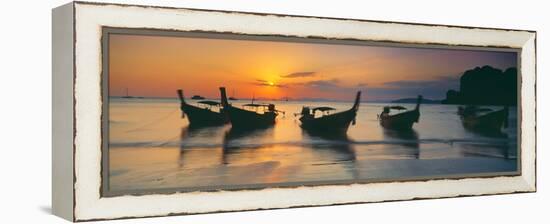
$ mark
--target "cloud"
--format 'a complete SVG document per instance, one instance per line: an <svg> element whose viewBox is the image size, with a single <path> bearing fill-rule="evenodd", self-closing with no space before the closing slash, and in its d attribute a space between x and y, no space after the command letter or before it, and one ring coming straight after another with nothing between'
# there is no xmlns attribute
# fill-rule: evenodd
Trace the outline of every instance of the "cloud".
<svg viewBox="0 0 550 224"><path fill-rule="evenodd" d="M459 81L458 77L446 76L441 76L431 80L407 80L393 81L384 83L379 87L375 87L367 88L369 95L375 98L390 98L394 99L399 98L403 98L415 96L419 94L424 96L425 98L436 99L443 99L448 89L459 89Z"/></svg>
<svg viewBox="0 0 550 224"><path fill-rule="evenodd" d="M299 84L300 85L307 87L313 88L324 89L328 89L339 88L339 80L337 79L333 79L329 80L319 80L311 81Z"/></svg>
<svg viewBox="0 0 550 224"><path fill-rule="evenodd" d="M275 87L282 88L288 87L286 85L282 84L276 84L267 80L260 79L256 79L255 82L251 83L254 85L261 86Z"/></svg>
<svg viewBox="0 0 550 224"><path fill-rule="evenodd" d="M364 82L360 82L355 84L347 84L339 79L319 79L310 81L289 83L284 86L291 88L300 88L309 89L313 91L320 91L327 94L346 94L360 90L365 94L365 98L380 100L393 100L403 98L415 97L418 95L422 95L426 98L431 99L443 99L448 89L459 89L459 75L449 75L447 76L441 76L426 80L402 80L386 82L384 83L375 85Z"/></svg>
<svg viewBox="0 0 550 224"><path fill-rule="evenodd" d="M302 88L309 89L316 91L319 91L327 93L329 92L332 93L345 93L354 92L365 88L366 84L354 85L351 86L345 85L338 79L324 79L320 80L317 80L299 83L295 83L291 85Z"/></svg>
<svg viewBox="0 0 550 224"><path fill-rule="evenodd" d="M442 76L432 80L405 80L395 81L383 83L383 87L384 86L388 88L440 88L443 86L447 87L448 86L456 86L459 82L458 78L446 76Z"/></svg>
<svg viewBox="0 0 550 224"><path fill-rule="evenodd" d="M316 76L316 72L312 72L310 71L308 72L297 72L291 73L287 75L283 75L280 77L287 78L293 78L308 77L312 77Z"/></svg>

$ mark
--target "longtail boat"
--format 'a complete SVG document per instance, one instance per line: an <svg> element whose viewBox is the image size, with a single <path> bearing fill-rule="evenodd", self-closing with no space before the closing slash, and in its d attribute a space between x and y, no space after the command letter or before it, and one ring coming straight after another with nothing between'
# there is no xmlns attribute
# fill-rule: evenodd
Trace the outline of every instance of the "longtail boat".
<svg viewBox="0 0 550 224"><path fill-rule="evenodd" d="M235 91L233 91L232 97L231 95L228 99L230 100L233 101L239 100L235 97Z"/></svg>
<svg viewBox="0 0 550 224"><path fill-rule="evenodd" d="M204 100L205 98L199 95L195 95L191 97L191 99L196 100Z"/></svg>
<svg viewBox="0 0 550 224"><path fill-rule="evenodd" d="M129 95L129 90L130 89L126 88L126 95L121 97L121 98L128 99L142 99L145 97L137 96L133 96Z"/></svg>
<svg viewBox="0 0 550 224"><path fill-rule="evenodd" d="M177 91L180 102L180 108L182 112L182 118L184 118L186 114L191 126L209 126L222 125L230 122L223 110L219 102L204 100L196 103L204 106L202 107L195 106L187 103L184 96L183 91L180 89ZM218 111L213 110L212 107L217 107Z"/></svg>
<svg viewBox="0 0 550 224"><path fill-rule="evenodd" d="M501 132L502 128L506 128L508 125L508 113L509 115L508 107L504 107L504 108L500 110L494 111L489 108L481 108L474 106L469 106L465 107L459 107L458 113L461 117L462 123L465 128L477 131L498 133Z"/></svg>
<svg viewBox="0 0 550 224"><path fill-rule="evenodd" d="M420 115L419 108L422 101L422 96L418 95L417 101L415 109L393 115L389 115L391 110L406 110L406 108L401 106L385 106L382 113L378 115L379 122L384 128L396 130L408 130L412 129L413 124L418 122Z"/></svg>
<svg viewBox="0 0 550 224"><path fill-rule="evenodd" d="M359 108L361 92L358 90L353 106L349 109L338 113L330 114L330 111L336 110L331 107L318 107L312 108L304 106L301 111L299 120L301 121L301 127L307 131L311 133L329 135L338 135L346 133L351 123L355 124L355 120L358 109ZM320 116L315 116L318 110L321 114Z"/></svg>
<svg viewBox="0 0 550 224"><path fill-rule="evenodd" d="M267 127L271 126L275 124L275 120L278 115L281 111L276 110L274 104L257 104L253 103L244 105L244 107L251 107L256 109L255 111L247 110L243 108L233 107L228 101L225 87L220 87L221 101L224 111L228 116L233 128L240 129L249 129Z"/></svg>

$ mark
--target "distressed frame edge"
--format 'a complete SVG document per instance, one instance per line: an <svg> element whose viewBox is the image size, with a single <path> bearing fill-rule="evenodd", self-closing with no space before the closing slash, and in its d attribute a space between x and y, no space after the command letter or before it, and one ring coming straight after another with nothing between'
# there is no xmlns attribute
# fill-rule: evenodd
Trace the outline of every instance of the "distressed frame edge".
<svg viewBox="0 0 550 224"><path fill-rule="evenodd" d="M51 203L53 214L69 221L76 221L74 209L75 205L74 188L74 93L74 54L75 50L74 43L74 23L75 3L72 2L55 8L51 10L52 34L52 68L51 72L52 86L52 157L52 165L51 169L52 173Z"/></svg>
<svg viewBox="0 0 550 224"><path fill-rule="evenodd" d="M525 190L527 191L515 191L511 192L490 194L470 195L461 195L441 197L415 197L410 199L392 200L368 201L362 201L346 203L339 203L316 205L304 205L283 207L263 208L250 209L238 210L224 210L207 212L199 213L187 213L183 212L179 213L171 213L156 215L134 216L125 216L114 218L103 218L85 219L79 220L77 219L73 222L85 222L102 221L119 220L123 220L141 218L154 218L178 216L203 215L225 213L246 212L259 211L288 209L309 208L336 206L356 205L367 204L387 203L398 202L414 201L435 200L443 199L466 198L474 197L491 196L509 195L516 194L527 194L537 192L533 191Z"/></svg>
<svg viewBox="0 0 550 224"><path fill-rule="evenodd" d="M521 118L520 137L520 150L522 157L520 163L522 172L521 177L523 177L526 184L530 187L529 192L537 192L537 158L537 122L537 87L536 83L537 77L537 32L532 32L528 40L524 42L521 52L520 62L521 62L520 70L521 78L521 86L520 90L521 96L520 100L521 104ZM532 133L532 137L528 135ZM527 143L527 147L523 145Z"/></svg>
<svg viewBox="0 0 550 224"><path fill-rule="evenodd" d="M158 6L139 4L114 3L110 2L77 1L72 1L76 4L86 5L109 6L137 7L141 8L164 9L187 10L191 11L212 12L247 15L268 16L284 17L307 18L318 19L337 20L346 21L369 22L391 24L411 25L444 27L453 28L476 29L491 30L512 31L527 32L536 33L536 30L522 29L501 28L495 27L481 27L457 25L437 24L414 22L401 22L385 20L375 20L367 19L347 18L336 17L318 16L311 16L295 14L267 13L263 12L243 11L237 11L213 9L197 8L180 7Z"/></svg>
<svg viewBox="0 0 550 224"><path fill-rule="evenodd" d="M526 184L526 188L522 190L509 192L495 193L496 194L516 193L525 192L536 192L536 166L537 165L533 164L534 172L533 177L527 178L522 174L523 179L525 184ZM97 220L114 219L127 218L148 217L152 217L172 215L197 214L204 214L202 213L184 213L186 212L178 213L171 213L156 215L152 215L138 216L140 215L132 216L120 216L117 218L90 218L78 219L76 212L76 207L75 209L75 217L74 221L86 221ZM433 197L420 197L418 198L391 200L370 201L347 203L340 203L317 205L291 206L287 207L279 207L267 208L268 209L288 208L299 207L327 206L328 205L350 204L363 203L379 202L390 201L413 200L418 199L427 199ZM207 212L205 213L223 212L240 211L261 210L265 210L266 208L259 208L257 209L228 210ZM534 53L536 53L536 31L532 31L520 30L525 31L530 33L534 36L532 40L534 47ZM536 80L536 57L537 56L533 55L532 61L535 66L534 71L532 74ZM474 195L463 195L447 196L450 197L464 197L468 196L489 195L494 195L492 194L476 194ZM534 144L534 154L536 154L536 128L534 134L535 141ZM536 98L533 98L532 102L536 105ZM533 162L537 163L536 162L535 155L533 155ZM531 75L524 73L522 66L522 75ZM90 5L92 4L86 3L78 3L86 5ZM146 8L158 8L153 6L149 6ZM254 14L252 13L242 13L246 15ZM534 110L534 117L536 117L536 110ZM536 123L533 123L533 127L537 128L536 127ZM530 38L524 45L531 41ZM436 197L434 198L448 198L446 197ZM523 47L521 52L524 52L524 48ZM522 111L522 117L525 115ZM399 24L407 24L405 23L396 23ZM522 98L523 96L523 88L522 90ZM523 136L519 139L523 140ZM126 5L118 5L121 6L128 6ZM476 28L474 27L466 27L469 28ZM77 175L75 169L75 176ZM413 25L419 25L417 24L410 24ZM309 16L304 18L310 18ZM191 9L185 9L188 10L193 10ZM106 5L111 5L110 3ZM219 12L218 10L214 12ZM433 26L438 26L437 24ZM446 27L445 25L441 27ZM524 54L522 53L522 58ZM536 82L533 83L536 85ZM75 99L77 98L75 95ZM378 22L380 21L373 21ZM374 22L370 21L368 22Z"/></svg>

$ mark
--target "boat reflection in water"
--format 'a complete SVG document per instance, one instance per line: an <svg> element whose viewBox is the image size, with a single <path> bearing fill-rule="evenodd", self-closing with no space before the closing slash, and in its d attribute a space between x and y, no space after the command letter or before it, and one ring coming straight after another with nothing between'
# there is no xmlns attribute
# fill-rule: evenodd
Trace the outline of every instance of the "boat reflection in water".
<svg viewBox="0 0 550 224"><path fill-rule="evenodd" d="M330 155L330 159L316 162L312 166L321 168L322 167L339 167L353 179L359 179L360 175L360 171L357 166L357 159L355 146L355 142L346 134L339 133L334 135L328 135L325 133L313 132L303 129L302 134L302 138L307 140L303 146L310 148L317 153Z"/></svg>
<svg viewBox="0 0 550 224"><path fill-rule="evenodd" d="M384 129L383 134L384 140L388 142L392 142L393 144L387 146L392 148L392 150L395 151L397 150L404 155L409 155L406 157L411 157L416 159L420 159L420 145L418 133L414 130L411 129L407 130L402 130ZM394 146L401 146L404 148L398 147Z"/></svg>
<svg viewBox="0 0 550 224"><path fill-rule="evenodd" d="M223 164L223 151L220 149L218 144L212 144L204 143L204 139L212 138L223 133L225 129L224 127L215 127L193 126L189 126L181 128L179 143L179 160L178 164L180 168L189 167L195 167L207 164Z"/></svg>
<svg viewBox="0 0 550 224"><path fill-rule="evenodd" d="M249 148L257 148L265 146L267 144L259 144L253 140L260 139L264 140L269 139L269 136L273 135L273 127L251 128L244 129L240 128L235 128L231 127L230 129L225 132L223 144L224 149L231 149L235 148L236 149L244 147ZM232 144L234 143L240 143L238 144Z"/></svg>
<svg viewBox="0 0 550 224"><path fill-rule="evenodd" d="M404 146L411 148L419 148L419 138L418 133L414 130L399 131L388 129L387 129L383 131L385 138L389 140L403 140L398 144Z"/></svg>
<svg viewBox="0 0 550 224"><path fill-rule="evenodd" d="M508 138L489 138L465 129L457 112L457 105L422 105L422 120L408 131L383 128L375 116L385 104L362 102L356 116L357 123L349 128L345 135L320 135L300 126L301 122L296 119L282 119L278 115L276 125L247 129L233 128L231 124L203 127L189 124L189 119L181 119L178 113L181 101L174 99L126 99L112 98L110 106L110 128L109 147L111 188L117 190L161 189L170 188L215 190L265 184L272 186L326 183L331 180L349 183L360 181L374 181L400 178L516 171L518 166L517 141L517 109L510 109L509 127L503 130L508 134ZM354 102L339 102L294 100L290 101L275 101L278 109L286 111L300 112L303 106L336 108L332 112L349 110ZM247 102L240 101L232 102L234 107L242 108ZM186 98L187 103L194 105L199 101ZM505 149L509 150L510 156L506 158ZM489 107L495 111L503 108ZM321 111L316 111L317 117Z"/></svg>
<svg viewBox="0 0 550 224"><path fill-rule="evenodd" d="M249 155L254 153L255 150L258 149L273 147L274 143L269 144L269 140L273 134L273 127L251 128L231 128L225 132L223 139L222 147L223 155L223 163L227 164L231 163L230 158L233 154L237 155L245 153ZM267 142L266 144L261 144L257 142L257 139L261 139ZM261 152L257 153L261 155Z"/></svg>

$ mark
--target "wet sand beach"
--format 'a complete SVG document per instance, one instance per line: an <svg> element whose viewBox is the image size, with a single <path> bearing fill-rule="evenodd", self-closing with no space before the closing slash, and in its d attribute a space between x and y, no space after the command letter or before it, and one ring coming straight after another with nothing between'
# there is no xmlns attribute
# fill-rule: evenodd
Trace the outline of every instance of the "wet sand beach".
<svg viewBox="0 0 550 224"><path fill-rule="evenodd" d="M312 184L324 182L351 182L378 181L460 175L487 175L493 173L513 172L517 170L517 123L515 107L510 109L509 126L503 136L489 136L464 129L456 112L458 106L433 104L421 105L420 122L414 125L413 131L401 132L386 130L380 127L376 116L386 104L362 103L357 114L357 124L350 127L346 136L334 139L311 136L299 127L300 123L293 114L299 112L302 106L329 106L343 111L351 106L352 102L336 102L276 101L277 108L287 112L277 118L277 123L274 127L242 133L232 130L231 125L203 128L190 128L187 119L182 119L177 99L131 99L111 98L110 107L109 163L110 187L112 191L132 191L179 188L184 190L206 187L210 189L235 188L268 184ZM250 102L244 100L233 103L237 105ZM413 104L400 104L413 109Z"/></svg>

